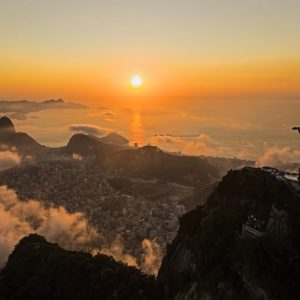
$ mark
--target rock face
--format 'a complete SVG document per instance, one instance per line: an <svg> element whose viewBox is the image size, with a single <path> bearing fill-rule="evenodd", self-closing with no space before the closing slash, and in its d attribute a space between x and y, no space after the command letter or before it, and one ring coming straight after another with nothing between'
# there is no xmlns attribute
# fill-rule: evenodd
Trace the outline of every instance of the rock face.
<svg viewBox="0 0 300 300"><path fill-rule="evenodd" d="M33 154L44 151L45 147L39 144L39 143L26 133L20 132L16 132L13 122L8 118L5 116L1 118L0 119L0 144L3 145L7 146L9 148L16 148L20 154Z"/></svg>
<svg viewBox="0 0 300 300"><path fill-rule="evenodd" d="M0 299L8 299L21 300L28 299L45 300L60 299L71 300L108 299L149 299L153 291L154 279L142 273L135 268L116 262L110 257L103 255L96 255L94 258L91 254L63 250L56 244L48 243L43 237L36 235L31 235L21 240L9 258L7 264L1 273L0 282Z"/></svg>
<svg viewBox="0 0 300 300"><path fill-rule="evenodd" d="M15 129L13 122L8 118L8 117L4 116L0 118L0 135L4 135L13 134L16 132Z"/></svg>
<svg viewBox="0 0 300 300"><path fill-rule="evenodd" d="M247 168L237 171L230 171L210 196L205 206L199 207L183 216L177 237L169 247L158 275L157 284L162 299L289 299L300 299L299 285L300 281L300 263L299 259L300 249L300 202L299 195L287 181L278 179L270 174L259 169ZM251 215L259 226L264 219L265 228L261 226L262 235L258 238L242 234L242 226ZM275 220L282 223L272 227L268 224L274 224Z"/></svg>

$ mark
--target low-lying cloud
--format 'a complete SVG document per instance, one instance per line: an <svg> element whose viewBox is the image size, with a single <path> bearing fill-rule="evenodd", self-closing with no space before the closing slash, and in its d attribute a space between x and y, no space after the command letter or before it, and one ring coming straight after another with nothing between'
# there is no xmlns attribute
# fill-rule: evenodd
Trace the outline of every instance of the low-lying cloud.
<svg viewBox="0 0 300 300"><path fill-rule="evenodd" d="M99 136L103 136L107 134L112 132L113 130L109 128L101 127L96 125L90 124L73 124L69 125L69 130L72 132L81 133Z"/></svg>
<svg viewBox="0 0 300 300"><path fill-rule="evenodd" d="M173 152L181 152L185 154L192 155L215 155L217 151L213 144L212 138L206 134L200 134L193 137L188 137L169 135L156 135L151 137L150 143L158 146L168 151Z"/></svg>
<svg viewBox="0 0 300 300"><path fill-rule="evenodd" d="M162 259L162 255L159 246L155 243L145 239L142 243L144 253L141 258L137 258L125 253L124 244L121 236L117 236L109 248L101 248L101 236L94 228L90 226L87 220L83 214L78 212L74 213L69 213L62 207L55 208L53 207L46 207L39 201L35 200L23 201L19 200L14 190L10 189L5 186L0 186L0 268L6 261L8 256L12 251L15 245L25 236L31 233L36 233L42 235L50 242L54 242L67 249L74 250L88 251L93 254L100 253L112 256L113 258L129 265L138 267L149 274L157 274Z"/></svg>
<svg viewBox="0 0 300 300"><path fill-rule="evenodd" d="M89 227L87 221L81 213L75 213L71 214L67 213L65 209L61 207L57 208L45 208L39 201L31 200L24 202L19 200L14 190L9 189L5 186L0 186L0 247L1 251L0 260L0 265L3 265L11 252L20 239L29 234L34 232L42 235L51 242L55 242L68 249L83 249L92 248L95 242L99 237L95 230Z"/></svg>
<svg viewBox="0 0 300 300"><path fill-rule="evenodd" d="M144 250L145 253L141 264L141 269L145 272L149 274L152 274L157 275L160 267L161 266L162 258L163 256L159 245L158 244L147 239L142 240L142 246Z"/></svg>
<svg viewBox="0 0 300 300"><path fill-rule="evenodd" d="M161 264L163 255L160 246L156 243L145 238L142 242L143 253L142 257L138 259L131 255L127 254L124 248L124 244L121 235L117 235L112 243L109 248L104 248L99 250L100 253L111 256L116 260L124 262L130 266L134 266L142 270L148 274L157 275Z"/></svg>
<svg viewBox="0 0 300 300"><path fill-rule="evenodd" d="M293 163L300 162L300 151L294 150L292 150L288 147L284 147L280 148L276 147L273 147L269 149L257 160L256 165L257 166L261 167L262 166L267 166L274 167L280 169L292 171L298 171L294 169Z"/></svg>
<svg viewBox="0 0 300 300"><path fill-rule="evenodd" d="M138 267L137 259L134 257L130 255L125 253L124 244L121 235L117 235L116 237L110 246L111 247L99 249L99 252L102 254L108 255L113 257L116 260L121 261L129 265L129 266L133 266Z"/></svg>
<svg viewBox="0 0 300 300"><path fill-rule="evenodd" d="M7 150L0 150L0 171L13 167L21 163L21 159L18 153L13 151Z"/></svg>
<svg viewBox="0 0 300 300"><path fill-rule="evenodd" d="M28 118L28 114L40 111L54 109L85 109L88 107L81 104L70 102L66 102L61 99L56 100L48 100L41 102L29 101L25 100L15 101L0 101L0 113L8 115L12 119L25 120Z"/></svg>

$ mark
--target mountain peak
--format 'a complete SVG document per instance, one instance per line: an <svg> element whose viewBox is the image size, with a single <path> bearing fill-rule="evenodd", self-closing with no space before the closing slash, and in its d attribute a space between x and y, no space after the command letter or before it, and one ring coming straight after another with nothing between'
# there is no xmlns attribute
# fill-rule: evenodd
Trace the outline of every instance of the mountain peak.
<svg viewBox="0 0 300 300"><path fill-rule="evenodd" d="M45 104L52 104L65 103L63 99L59 98L60 99L56 99L46 100L42 102Z"/></svg>
<svg viewBox="0 0 300 300"><path fill-rule="evenodd" d="M8 118L8 117L4 116L0 118L0 131L1 135L3 133L7 134L7 133L11 134L16 132L15 129L13 122Z"/></svg>
<svg viewBox="0 0 300 300"><path fill-rule="evenodd" d="M126 138L122 136L115 132L111 132L113 133L110 133L106 136L100 139L101 141L105 143L118 145L123 146L127 145L129 142Z"/></svg>

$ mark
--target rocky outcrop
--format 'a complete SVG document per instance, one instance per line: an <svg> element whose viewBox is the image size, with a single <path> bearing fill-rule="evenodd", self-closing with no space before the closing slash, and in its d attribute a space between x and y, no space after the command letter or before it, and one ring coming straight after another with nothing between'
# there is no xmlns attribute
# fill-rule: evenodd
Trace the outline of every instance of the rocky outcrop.
<svg viewBox="0 0 300 300"><path fill-rule="evenodd" d="M176 238L169 247L158 274L157 285L160 291L162 299L282 299L300 299L299 289L297 287L300 283L300 263L299 259L300 249L299 239L300 227L299 219L300 205L300 198L288 181L281 180L260 169L248 168L237 171L230 171L224 178L208 199L206 204L188 213L182 217L179 231ZM265 234L258 238L242 235L241 229L243 224L250 214L260 219L266 219L265 224L271 223L274 217L274 212L284 217L286 239L278 239L278 235L272 230L268 231L267 225Z"/></svg>
<svg viewBox="0 0 300 300"><path fill-rule="evenodd" d="M0 136L2 135L6 135L15 133L16 132L14 126L13 122L8 118L8 117L4 116L0 118Z"/></svg>
<svg viewBox="0 0 300 300"><path fill-rule="evenodd" d="M4 146L9 149L13 148L13 149L18 151L20 154L29 155L38 155L45 151L46 147L40 144L34 139L26 133L20 132L16 132L13 122L5 116L0 119L0 142L1 146Z"/></svg>

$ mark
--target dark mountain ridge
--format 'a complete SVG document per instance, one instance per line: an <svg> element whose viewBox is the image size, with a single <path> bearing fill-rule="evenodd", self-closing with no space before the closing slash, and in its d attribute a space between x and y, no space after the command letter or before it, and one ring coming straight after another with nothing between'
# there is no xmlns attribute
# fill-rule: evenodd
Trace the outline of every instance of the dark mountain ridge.
<svg viewBox="0 0 300 300"><path fill-rule="evenodd" d="M128 140L122 136L114 132L107 135L99 139L103 142L109 144L113 144L121 146L125 146L129 144L129 140Z"/></svg>
<svg viewBox="0 0 300 300"><path fill-rule="evenodd" d="M176 238L170 246L164 259L158 275L158 286L163 290L162 299L169 299L299 299L300 269L299 255L300 251L300 201L299 194L287 180L279 179L267 172L260 169L245 168L238 171L230 171L223 179L208 199L205 205L199 207L183 216L180 222L180 228ZM253 231L256 235L252 236Z"/></svg>
<svg viewBox="0 0 300 300"><path fill-rule="evenodd" d="M47 242L41 237L31 236L22 240L10 257L6 266L0 275L0 299L100 299L173 299L218 299L283 299L295 300L300 298L299 286L300 282L300 197L295 185L289 181L275 176L261 169L245 168L238 171L230 171L223 179L208 198L207 202L186 214L180 219L180 227L176 237L169 246L158 275L156 282L134 269L115 262L111 259L103 256L92 257L88 254L67 251Z"/></svg>
<svg viewBox="0 0 300 300"><path fill-rule="evenodd" d="M117 152L112 160L113 167L122 169L127 174L138 177L153 177L173 181L177 181L194 185L200 182L205 183L209 182L218 175L217 169L209 164L205 159L199 157L187 156L178 156L167 153L155 146L146 146L136 149L129 149Z"/></svg>
<svg viewBox="0 0 300 300"><path fill-rule="evenodd" d="M89 158L104 169L117 169L124 172L125 176L150 177L155 177L166 180L176 181L195 186L200 182L206 184L219 179L230 166L234 168L245 165L245 161L192 156L178 155L174 155L166 152L155 146L146 146L139 148L133 148L128 145L128 140L120 135L115 133L111 133L104 137L100 138L93 135L88 135L81 133L73 134L65 147L51 148L40 144L36 140L26 133L20 132L16 132L12 121L6 117L0 118L0 144L17 150L19 154L26 156L30 155L32 163L40 161L65 159L66 158L72 159L74 154L78 154L82 158Z"/></svg>
<svg viewBox="0 0 300 300"><path fill-rule="evenodd" d="M112 144L107 144L97 137L93 135L87 135L82 133L78 133L73 135L70 139L67 145L63 149L67 154L71 155L75 153L84 156L84 157L89 155L95 157L99 161L105 159L113 153L122 149L120 146Z"/></svg>
<svg viewBox="0 0 300 300"><path fill-rule="evenodd" d="M99 254L95 256L85 253L65 250L61 248L56 244L48 243L43 237L33 234L22 239L11 254L5 267L1 272L0 285L0 299L12 299L16 300L33 299L39 300L62 299L71 300L83 299L148 299L153 291L154 282L154 278L141 273L138 269L123 264L114 260L111 257Z"/></svg>
<svg viewBox="0 0 300 300"><path fill-rule="evenodd" d="M34 154L38 152L40 152L46 149L46 147L40 144L30 136L26 133L20 132L16 132L13 122L8 118L4 116L0 118L0 144L3 145L7 146L9 148L16 148L19 153L24 154Z"/></svg>

